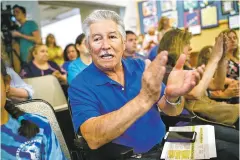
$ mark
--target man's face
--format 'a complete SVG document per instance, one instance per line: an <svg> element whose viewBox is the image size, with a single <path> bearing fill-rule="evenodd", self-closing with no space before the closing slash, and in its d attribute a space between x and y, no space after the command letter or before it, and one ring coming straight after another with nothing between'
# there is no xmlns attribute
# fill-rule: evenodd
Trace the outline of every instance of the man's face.
<svg viewBox="0 0 240 160"><path fill-rule="evenodd" d="M111 20L102 20L97 22L90 25L90 32L88 45L90 52L92 56L93 63L100 69L103 71L109 71L114 70L117 66L121 65L121 61L123 53L125 49L125 43L123 40L121 35L118 30L117 24Z"/></svg>
<svg viewBox="0 0 240 160"><path fill-rule="evenodd" d="M137 38L135 34L128 34L126 37L126 50L128 55L132 55L136 53L137 47Z"/></svg>
<svg viewBox="0 0 240 160"><path fill-rule="evenodd" d="M18 8L15 8L13 11L14 16L16 19L18 21L24 18L25 18L25 14L22 12L23 11Z"/></svg>

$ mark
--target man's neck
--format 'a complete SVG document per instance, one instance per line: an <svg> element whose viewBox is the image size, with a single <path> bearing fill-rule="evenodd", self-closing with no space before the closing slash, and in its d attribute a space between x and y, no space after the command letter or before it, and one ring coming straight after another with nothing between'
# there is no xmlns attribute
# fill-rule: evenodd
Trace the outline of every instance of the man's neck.
<svg viewBox="0 0 240 160"><path fill-rule="evenodd" d="M80 57L83 63L87 65L91 64L92 62L92 58L90 54L88 55L84 54L80 54Z"/></svg>
<svg viewBox="0 0 240 160"><path fill-rule="evenodd" d="M1 125L3 125L7 123L9 119L8 113L3 106L2 108L1 106Z"/></svg>
<svg viewBox="0 0 240 160"><path fill-rule="evenodd" d="M134 52L130 53L126 51L125 50L124 57L124 58L135 57L136 55L136 53Z"/></svg>
<svg viewBox="0 0 240 160"><path fill-rule="evenodd" d="M24 19L19 20L19 23L22 25L27 21L26 18L22 18Z"/></svg>

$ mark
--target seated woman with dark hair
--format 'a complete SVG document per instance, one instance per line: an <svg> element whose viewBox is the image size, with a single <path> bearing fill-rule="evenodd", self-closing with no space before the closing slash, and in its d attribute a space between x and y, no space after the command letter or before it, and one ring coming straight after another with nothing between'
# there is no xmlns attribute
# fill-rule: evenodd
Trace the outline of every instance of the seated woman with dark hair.
<svg viewBox="0 0 240 160"><path fill-rule="evenodd" d="M46 118L38 115L26 113L17 108L14 104L7 100L7 94L9 91L11 78L7 73L3 62L1 59L1 159L15 160L18 159L43 159L47 160L54 159L64 160L66 159L60 147L60 145Z"/></svg>
<svg viewBox="0 0 240 160"><path fill-rule="evenodd" d="M71 63L72 62L77 59L80 55L74 44L68 44L65 48L63 53L64 61L65 61L62 67L63 67L64 70L68 72L68 68Z"/></svg>

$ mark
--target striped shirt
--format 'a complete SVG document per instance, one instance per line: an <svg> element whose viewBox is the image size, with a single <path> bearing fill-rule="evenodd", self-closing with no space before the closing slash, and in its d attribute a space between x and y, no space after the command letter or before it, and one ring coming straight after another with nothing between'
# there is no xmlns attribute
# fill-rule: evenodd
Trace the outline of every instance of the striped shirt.
<svg viewBox="0 0 240 160"><path fill-rule="evenodd" d="M32 114L26 114L22 116L25 118L24 119L28 120L38 125L40 131L39 132L36 136L30 139L28 139L18 134L18 129L20 126L19 122L16 119L12 118L9 114L9 119L7 123L3 125L1 125L1 159L6 160L50 160L54 159L59 160L64 160L66 159L62 151L59 143L53 131L52 130L48 121L46 118L38 115Z"/></svg>

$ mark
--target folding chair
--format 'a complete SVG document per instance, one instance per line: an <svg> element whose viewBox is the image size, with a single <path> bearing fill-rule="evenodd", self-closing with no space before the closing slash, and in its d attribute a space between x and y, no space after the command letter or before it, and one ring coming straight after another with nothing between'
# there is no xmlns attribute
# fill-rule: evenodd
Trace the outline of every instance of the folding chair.
<svg viewBox="0 0 240 160"><path fill-rule="evenodd" d="M71 159L70 153L67 145L64 138L61 130L58 123L53 107L47 102L43 100L39 99L33 99L35 100L31 100L22 102L16 104L16 108L17 107L24 111L28 113L37 114L45 117L48 119L51 126L51 127L56 135L57 138L65 155L68 159Z"/></svg>

